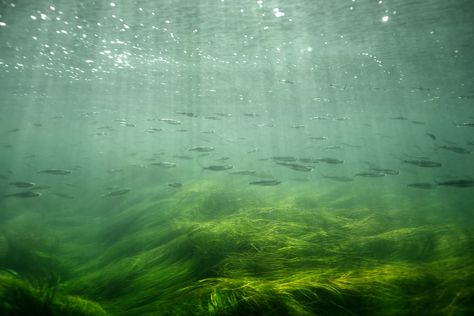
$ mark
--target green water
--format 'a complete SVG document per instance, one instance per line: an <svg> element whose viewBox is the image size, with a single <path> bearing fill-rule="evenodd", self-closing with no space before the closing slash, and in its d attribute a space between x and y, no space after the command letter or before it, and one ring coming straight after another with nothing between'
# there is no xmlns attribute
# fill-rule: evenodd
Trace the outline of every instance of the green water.
<svg viewBox="0 0 474 316"><path fill-rule="evenodd" d="M433 1L375 1L351 0L244 1L218 0L192 1L144 1L0 0L0 315L474 315L474 153L474 41L474 5L467 0Z"/></svg>

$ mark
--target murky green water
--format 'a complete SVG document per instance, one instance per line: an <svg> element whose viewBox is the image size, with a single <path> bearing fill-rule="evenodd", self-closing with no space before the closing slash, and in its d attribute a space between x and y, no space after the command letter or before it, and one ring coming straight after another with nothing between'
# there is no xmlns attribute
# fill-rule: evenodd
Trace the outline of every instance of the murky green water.
<svg viewBox="0 0 474 316"><path fill-rule="evenodd" d="M0 315L473 315L474 191L474 59L474 6L468 1L370 1L354 0L242 1L220 0L192 1L39 1L0 1Z"/></svg>

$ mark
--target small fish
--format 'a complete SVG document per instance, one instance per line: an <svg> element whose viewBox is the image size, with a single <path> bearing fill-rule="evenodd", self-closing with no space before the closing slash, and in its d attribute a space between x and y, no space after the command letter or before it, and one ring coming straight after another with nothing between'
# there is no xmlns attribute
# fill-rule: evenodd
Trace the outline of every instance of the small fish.
<svg viewBox="0 0 474 316"><path fill-rule="evenodd" d="M177 111L174 113L178 114L183 115L190 117L197 117L197 115L191 112L181 112Z"/></svg>
<svg viewBox="0 0 474 316"><path fill-rule="evenodd" d="M150 165L157 166L165 168L171 168L176 167L177 164L176 163L163 161L164 162L158 162L150 163Z"/></svg>
<svg viewBox="0 0 474 316"><path fill-rule="evenodd" d="M190 148L189 147L188 151L205 152L211 152L215 150L215 148L210 146L198 146Z"/></svg>
<svg viewBox="0 0 474 316"><path fill-rule="evenodd" d="M177 120L168 118L167 118L158 119L161 121L172 125L181 125L181 122Z"/></svg>
<svg viewBox="0 0 474 316"><path fill-rule="evenodd" d="M257 124L255 125L259 128L268 127L274 127L276 126L272 123L263 123L259 124Z"/></svg>
<svg viewBox="0 0 474 316"><path fill-rule="evenodd" d="M323 177L334 181L341 182L349 182L353 181L353 179L352 177L344 176L336 176L322 175Z"/></svg>
<svg viewBox="0 0 474 316"><path fill-rule="evenodd" d="M425 125L425 122L418 121L414 120L410 120L411 123L419 125Z"/></svg>
<svg viewBox="0 0 474 316"><path fill-rule="evenodd" d="M256 175L256 171L252 170L241 170L243 171L239 171L229 172L229 174L234 175L241 175L252 176Z"/></svg>
<svg viewBox="0 0 474 316"><path fill-rule="evenodd" d="M408 118L407 117L399 116L397 117L393 117L390 119L395 120L408 120Z"/></svg>
<svg viewBox="0 0 474 316"><path fill-rule="evenodd" d="M309 139L316 140L326 140L329 138L322 136L315 136L317 137L312 136L314 137L309 137Z"/></svg>
<svg viewBox="0 0 474 316"><path fill-rule="evenodd" d="M206 118L204 119L213 120L221 120L221 118L217 116L207 116L203 118Z"/></svg>
<svg viewBox="0 0 474 316"><path fill-rule="evenodd" d="M355 174L355 176L364 177L368 177L372 178L379 177L384 177L386 174L382 172L372 171L369 171L365 172L360 172Z"/></svg>
<svg viewBox="0 0 474 316"><path fill-rule="evenodd" d="M232 158L228 157L222 157L215 160L218 161L226 161Z"/></svg>
<svg viewBox="0 0 474 316"><path fill-rule="evenodd" d="M317 158L319 159L315 159L319 162L323 162L329 164L340 164L344 163L344 161L339 159L333 158Z"/></svg>
<svg viewBox="0 0 474 316"><path fill-rule="evenodd" d="M444 186L461 187L465 188L466 187L473 187L474 185L474 179L456 179L456 180L436 181L435 181L437 185Z"/></svg>
<svg viewBox="0 0 474 316"><path fill-rule="evenodd" d="M311 117L310 120L327 120L327 117L315 116L313 117Z"/></svg>
<svg viewBox="0 0 474 316"><path fill-rule="evenodd" d="M170 183L167 185L173 188L180 188L184 185L183 184L178 182L173 182L175 183Z"/></svg>
<svg viewBox="0 0 474 316"><path fill-rule="evenodd" d="M438 185L431 183L423 182L421 183L415 183L407 184L408 187L416 188L418 189L431 190L436 188L437 186Z"/></svg>
<svg viewBox="0 0 474 316"><path fill-rule="evenodd" d="M244 113L243 115L247 117L257 117L260 115L256 113Z"/></svg>
<svg viewBox="0 0 474 316"><path fill-rule="evenodd" d="M211 165L203 168L204 170L217 171L222 171L226 170L233 169L234 166L232 165Z"/></svg>
<svg viewBox="0 0 474 316"><path fill-rule="evenodd" d="M110 191L105 194L104 196L107 197L120 196L128 193L132 190L130 189L120 189L118 190Z"/></svg>
<svg viewBox="0 0 474 316"><path fill-rule="evenodd" d="M302 165L294 163L280 162L278 162L275 164L284 166L296 171L309 172L313 170L313 168L309 166Z"/></svg>
<svg viewBox="0 0 474 316"><path fill-rule="evenodd" d="M403 160L404 163L408 163L409 164L421 167L433 168L434 167L441 167L442 165L442 163L437 162L428 160L420 159L413 159L409 160Z"/></svg>
<svg viewBox="0 0 474 316"><path fill-rule="evenodd" d="M66 175L71 174L71 172L70 170L58 169L46 169L38 171L38 173L48 174L53 175Z"/></svg>
<svg viewBox="0 0 474 316"><path fill-rule="evenodd" d="M334 118L334 120L339 121L344 121L352 119L349 117L336 117L338 118Z"/></svg>
<svg viewBox="0 0 474 316"><path fill-rule="evenodd" d="M294 82L286 79L282 79L281 81L280 79L280 83L286 84L290 84L293 85L296 83Z"/></svg>
<svg viewBox="0 0 474 316"><path fill-rule="evenodd" d="M290 156L275 156L270 158L277 161L288 162L292 162L297 160L297 158Z"/></svg>
<svg viewBox="0 0 474 316"><path fill-rule="evenodd" d="M456 146L446 145L445 145L437 147L439 148L451 151L452 152L460 154L470 154L470 151L464 148Z"/></svg>
<svg viewBox="0 0 474 316"><path fill-rule="evenodd" d="M253 181L248 183L251 185L268 186L275 186L280 184L282 182L275 180L257 180L259 181Z"/></svg>
<svg viewBox="0 0 474 316"><path fill-rule="evenodd" d="M109 125L105 126L103 126L96 128L99 130L114 130L114 127Z"/></svg>
<svg viewBox="0 0 474 316"><path fill-rule="evenodd" d="M160 128L150 128L148 129L144 132L152 133L159 132L163 130Z"/></svg>
<svg viewBox="0 0 474 316"><path fill-rule="evenodd" d="M223 117L230 117L233 115L229 113L216 112L213 114Z"/></svg>
<svg viewBox="0 0 474 316"><path fill-rule="evenodd" d="M9 182L9 185L14 186L18 188L30 188L35 186L35 183L31 182L23 181L15 181L13 182Z"/></svg>
<svg viewBox="0 0 474 316"><path fill-rule="evenodd" d="M458 127L474 127L474 123L455 123L455 126Z"/></svg>
<svg viewBox="0 0 474 316"><path fill-rule="evenodd" d="M399 171L398 170L382 168L370 168L371 171L374 171L383 173L387 175L399 175Z"/></svg>
<svg viewBox="0 0 474 316"><path fill-rule="evenodd" d="M9 194L4 195L4 197L8 197L25 198L30 198L37 197L41 196L41 193L32 191L23 191L25 192L20 192Z"/></svg>
<svg viewBox="0 0 474 316"><path fill-rule="evenodd" d="M434 134L426 132L428 133L425 134L433 140L433 141L437 139L437 138Z"/></svg>
<svg viewBox="0 0 474 316"><path fill-rule="evenodd" d="M339 145L331 145L333 146L328 146L323 149L327 150L333 150L342 149L343 147Z"/></svg>
<svg viewBox="0 0 474 316"><path fill-rule="evenodd" d="M299 124L294 124L296 125L292 125L291 128L299 129L304 128L305 128L305 125Z"/></svg>

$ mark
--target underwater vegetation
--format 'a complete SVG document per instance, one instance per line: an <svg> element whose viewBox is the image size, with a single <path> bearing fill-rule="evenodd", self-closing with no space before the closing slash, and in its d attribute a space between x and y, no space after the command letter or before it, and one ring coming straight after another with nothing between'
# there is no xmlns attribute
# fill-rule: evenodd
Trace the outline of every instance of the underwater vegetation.
<svg viewBox="0 0 474 316"><path fill-rule="evenodd" d="M107 213L96 215L99 226L91 231L86 222L78 217L76 224L91 235L87 238L76 233L81 229L56 231L68 245L53 247L44 266L60 275L56 283L37 287L34 280L44 278L44 272L30 268L35 245L21 241L24 260L10 261L0 252L2 266L28 276L28 281L5 271L0 278L1 315L21 315L14 311L34 307L48 315L103 315L105 309L109 315L468 315L474 313L474 232L470 226L461 226L434 212L423 215L401 205L396 208L377 208L354 204L357 197L342 196L338 199L331 193L321 193L271 191L258 195L248 189L244 190L203 181L189 184L165 198L147 198L131 203L124 201L114 214ZM78 296L100 303L104 310L97 304L83 299ZM76 254L86 251L91 252L83 257ZM72 211L69 216L78 216Z"/></svg>
<svg viewBox="0 0 474 316"><path fill-rule="evenodd" d="M48 287L33 287L29 282L20 279L5 270L0 273L0 315L9 316L39 315L42 316L89 316L99 316L106 315L105 311L96 303L74 296L58 294L56 289Z"/></svg>

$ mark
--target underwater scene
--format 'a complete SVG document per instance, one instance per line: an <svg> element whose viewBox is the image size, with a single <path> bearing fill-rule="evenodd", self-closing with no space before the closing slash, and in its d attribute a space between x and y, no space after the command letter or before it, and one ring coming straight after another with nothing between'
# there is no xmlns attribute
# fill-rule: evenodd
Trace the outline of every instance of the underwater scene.
<svg viewBox="0 0 474 316"><path fill-rule="evenodd" d="M474 315L474 3L469 0L199 0L0 0L0 315L118 315Z"/></svg>

